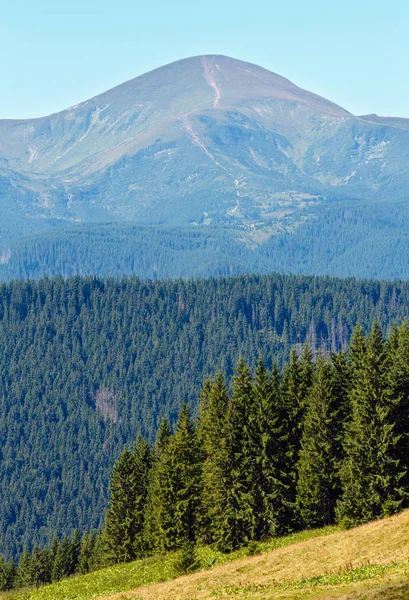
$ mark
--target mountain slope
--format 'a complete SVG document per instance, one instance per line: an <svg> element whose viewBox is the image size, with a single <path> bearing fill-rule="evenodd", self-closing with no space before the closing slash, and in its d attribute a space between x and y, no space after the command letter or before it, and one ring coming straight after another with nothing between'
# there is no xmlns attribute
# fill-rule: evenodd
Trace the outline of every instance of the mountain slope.
<svg viewBox="0 0 409 600"><path fill-rule="evenodd" d="M350 600L373 599L401 600L408 598L409 588L407 576L409 571L407 530L409 517L408 510L393 517L373 522L349 531L340 531L333 528L306 531L260 544L260 554L256 556L245 556L247 548L226 556L208 548L199 548L199 555L202 571L177 578L174 568L175 556L170 554L112 567L83 576L77 576L37 590L11 593L8 598L31 600L90 600L97 597L101 600L137 599L142 600L198 600L204 598L240 598L244 600L317 598Z"/></svg>
<svg viewBox="0 0 409 600"><path fill-rule="evenodd" d="M227 57L210 55L185 59L152 71L67 110L44 118L0 122L0 252L13 254L14 241L24 235L75 224L108 223L193 228L226 227L242 242L253 248L276 236L298 232L310 221L339 210L337 202L347 199L350 210L364 201L373 205L386 200L385 215L398 200L406 200L409 181L409 130L405 119L384 119L374 116L356 117L332 102L299 88L286 79L257 66Z"/></svg>
<svg viewBox="0 0 409 600"><path fill-rule="evenodd" d="M69 534L76 528L88 531L101 525L107 500L107 484L114 461L125 444L132 444L138 432L153 440L162 417L166 414L174 421L183 400L195 407L204 380L220 369L229 376L240 355L253 367L259 356L268 364L286 362L291 347L307 341L326 353L345 348L355 324L359 321L367 332L375 318L385 331L409 316L409 283L386 284L377 282L277 275L255 276L177 281L103 280L94 278L42 279L37 283L19 281L0 286L0 543L0 554L16 557L27 546L50 543L54 534ZM111 408L108 412L101 410L101 402Z"/></svg>

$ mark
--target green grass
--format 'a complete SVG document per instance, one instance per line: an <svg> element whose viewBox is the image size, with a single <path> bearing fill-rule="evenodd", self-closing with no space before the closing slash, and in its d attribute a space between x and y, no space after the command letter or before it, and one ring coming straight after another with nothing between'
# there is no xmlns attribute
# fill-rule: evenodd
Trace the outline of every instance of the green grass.
<svg viewBox="0 0 409 600"><path fill-rule="evenodd" d="M305 590L311 588L330 587L335 588L373 579L379 578L387 574L392 574L407 575L409 572L409 562L402 563L393 563L385 565L366 564L358 567L346 567L336 572L318 576L285 582L280 582L269 584L260 584L239 586L231 585L217 591L216 596L242 596L246 597L249 593L262 592L282 591Z"/></svg>
<svg viewBox="0 0 409 600"><path fill-rule="evenodd" d="M179 576L175 566L178 557L178 553L169 553L162 556L156 556L125 564L116 565L85 575L77 576L49 585L37 589L23 590L0 594L0 600L90 600L96 597L129 590L140 586L169 580ZM329 535L340 530L336 527L328 527L326 528L300 532L258 544L258 551L265 552L318 537ZM248 549L244 547L237 551L230 554L224 554L209 547L198 548L198 556L200 563L200 570L208 569L214 566L235 560L248 554Z"/></svg>

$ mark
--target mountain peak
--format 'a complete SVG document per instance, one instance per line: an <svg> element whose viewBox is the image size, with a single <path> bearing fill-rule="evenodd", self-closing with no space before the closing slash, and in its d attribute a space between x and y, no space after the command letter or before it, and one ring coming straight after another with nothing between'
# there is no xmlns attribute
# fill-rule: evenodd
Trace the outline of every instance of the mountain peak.
<svg viewBox="0 0 409 600"><path fill-rule="evenodd" d="M171 99L178 95L186 96L193 91L198 101L200 96L209 100L213 97L213 102L209 102L209 108L220 108L233 106L244 100L257 99L272 99L296 102L306 105L313 109L340 117L350 116L349 112L332 102L299 87L286 78L257 65L223 55L209 54L185 58L160 67L126 82L96 97L102 99L119 95L138 94L142 97L148 94L156 93Z"/></svg>

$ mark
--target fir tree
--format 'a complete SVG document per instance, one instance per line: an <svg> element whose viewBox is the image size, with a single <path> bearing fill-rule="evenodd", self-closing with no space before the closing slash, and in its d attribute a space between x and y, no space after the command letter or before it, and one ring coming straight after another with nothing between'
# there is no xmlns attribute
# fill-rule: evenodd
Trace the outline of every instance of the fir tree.
<svg viewBox="0 0 409 600"><path fill-rule="evenodd" d="M251 479L255 527L252 533L252 537L259 540L274 535L278 535L287 531L292 515L292 508L289 496L289 487L291 483L287 473L286 449L287 445L286 433L281 414L280 379L278 370L275 365L270 376L267 372L261 359L255 373L248 419L249 452L252 457L250 466L252 475Z"/></svg>
<svg viewBox="0 0 409 600"><path fill-rule="evenodd" d="M355 331L351 344L351 380L350 399L352 412L350 421L346 426L344 440L345 458L340 472L342 487L342 497L337 506L337 515L339 520L349 526L355 524L365 522L380 516L396 512L402 504L403 492L401 488L402 469L398 460L394 458L399 439L394 430L394 425L391 418L392 402L387 380L388 364L385 346L379 326L375 323L367 342L363 337L362 329L358 327Z"/></svg>
<svg viewBox="0 0 409 600"><path fill-rule="evenodd" d="M307 528L318 527L332 523L334 519L334 511L339 489L337 473L337 464L338 456L337 437L339 424L338 415L338 399L334 391L334 370L321 356L318 360L316 375L306 403L306 412L302 428L301 446L297 468L298 472L296 509L302 526Z"/></svg>
<svg viewBox="0 0 409 600"><path fill-rule="evenodd" d="M25 587L31 585L31 561L32 563L31 555L26 547L20 557L17 570L16 579L16 587Z"/></svg>
<svg viewBox="0 0 409 600"><path fill-rule="evenodd" d="M152 466L147 487L146 507L144 521L144 545L147 552L151 552L155 550L164 550L163 544L164 540L162 529L162 519L163 505L161 499L161 495L162 491L161 487L160 474L161 461L172 436L169 421L165 416L162 420L158 430L152 456Z"/></svg>
<svg viewBox="0 0 409 600"><path fill-rule="evenodd" d="M159 495L159 515L161 546L167 550L180 549L186 541L195 541L197 533L197 514L199 506L200 494L201 466L195 429L192 422L188 406L184 405L180 412L175 432L163 451L158 464L158 480L160 484Z"/></svg>
<svg viewBox="0 0 409 600"><path fill-rule="evenodd" d="M198 436L204 456L204 461L202 473L202 485L201 508L199 512L199 521L200 535L203 542L212 543L218 539L220 527L220 523L223 518L226 492L226 477L224 459L225 447L224 439L226 432L226 422L229 399L228 389L222 374L219 370L213 382L205 383L201 396L199 411L199 421Z"/></svg>
<svg viewBox="0 0 409 600"><path fill-rule="evenodd" d="M52 581L59 581L64 578L72 574L72 546L70 538L66 535L61 541L58 547L53 566L52 571Z"/></svg>
<svg viewBox="0 0 409 600"><path fill-rule="evenodd" d="M13 561L7 563L4 558L0 555L0 591L7 591L12 589L15 585L16 569L15 565Z"/></svg>
<svg viewBox="0 0 409 600"><path fill-rule="evenodd" d="M110 488L110 504L106 514L105 531L105 538L108 550L115 562L126 562L144 554L144 517L149 474L152 459L149 445L139 437L136 443L135 452L124 450L114 467Z"/></svg>
<svg viewBox="0 0 409 600"><path fill-rule="evenodd" d="M253 509L254 501L254 487L251 475L248 470L252 468L252 458L249 446L248 426L249 408L252 401L252 380L250 372L244 361L240 358L233 381L233 391L227 413L223 450L223 472L225 476L225 496L221 521L218 533L218 542L219 548L225 551L233 550L249 540L253 536L255 528L255 518Z"/></svg>
<svg viewBox="0 0 409 600"><path fill-rule="evenodd" d="M394 456L400 463L401 468L404 472L402 482L405 492L404 502L407 506L409 498L409 326L405 320L400 328L394 327L388 341L388 356L389 360L388 379L388 383L393 400L393 404L391 410L392 419L394 423L394 431L398 438Z"/></svg>

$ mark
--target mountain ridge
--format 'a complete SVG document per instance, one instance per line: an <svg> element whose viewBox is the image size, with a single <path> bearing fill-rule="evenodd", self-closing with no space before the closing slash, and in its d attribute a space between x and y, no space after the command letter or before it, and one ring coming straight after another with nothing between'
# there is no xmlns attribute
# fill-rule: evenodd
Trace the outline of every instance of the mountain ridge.
<svg viewBox="0 0 409 600"><path fill-rule="evenodd" d="M13 244L24 235L41 234L46 230L81 224L105 223L194 228L227 227L238 240L253 248L264 244L273 237L291 233L296 235L309 223L346 206L353 211L364 202L374 206L387 200L389 209L406 198L409 184L409 127L405 119L368 116L357 117L330 101L297 86L287 79L256 65L220 55L205 55L180 60L153 70L61 112L31 120L0 121L0 253L13 254Z"/></svg>

